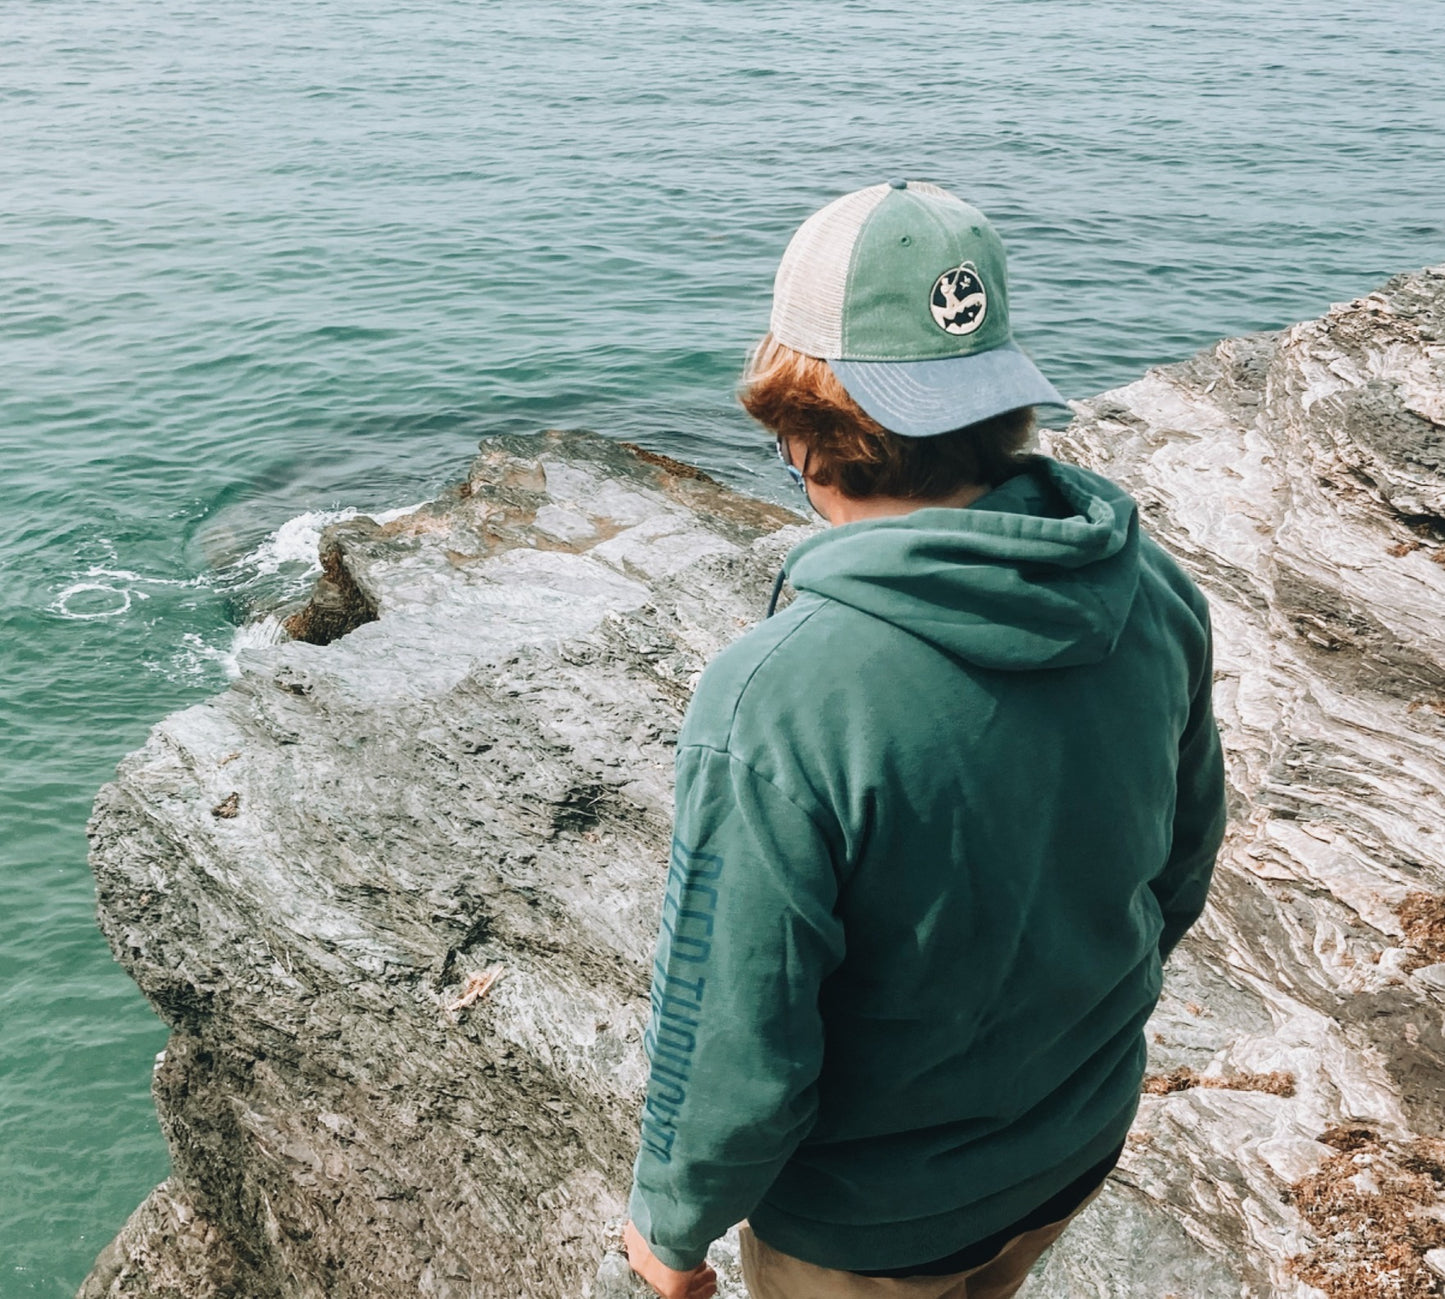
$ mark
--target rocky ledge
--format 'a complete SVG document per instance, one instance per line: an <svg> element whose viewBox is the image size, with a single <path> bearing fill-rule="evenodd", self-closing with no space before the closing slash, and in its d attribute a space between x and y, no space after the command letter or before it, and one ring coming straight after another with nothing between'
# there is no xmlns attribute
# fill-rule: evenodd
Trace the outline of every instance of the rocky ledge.
<svg viewBox="0 0 1445 1299"><path fill-rule="evenodd" d="M668 835L672 739L694 679L709 656L759 618L777 563L806 526L787 511L737 495L688 467L587 434L488 439L465 482L403 519L338 524L323 539L324 578L284 644L246 655L242 677L216 698L164 720L99 795L91 831L101 924L117 956L173 1031L153 1086L174 1169L96 1262L82 1297L619 1296L634 1291L616 1248L645 1073L640 1041ZM1217 632L1217 707L1229 757L1233 818L1209 912L1172 962L1152 1029L1152 1068L1136 1129L1109 1188L1028 1282L1029 1296L1420 1296L1438 1293L1445 1266L1445 326L1445 267L1399 278L1367 297L1280 333L1235 339L1085 403L1048 449L1111 475L1137 494L1146 523L1209 593ZM723 1241L723 1295L743 1294Z"/></svg>

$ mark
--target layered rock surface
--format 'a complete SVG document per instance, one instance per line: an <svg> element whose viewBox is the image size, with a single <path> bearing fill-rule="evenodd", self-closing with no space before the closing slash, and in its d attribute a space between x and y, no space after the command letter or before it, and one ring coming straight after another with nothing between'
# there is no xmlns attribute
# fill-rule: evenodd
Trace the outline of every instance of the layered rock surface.
<svg viewBox="0 0 1445 1299"><path fill-rule="evenodd" d="M668 835L672 738L701 665L760 616L779 559L805 531L800 520L674 464L586 434L488 440L464 484L403 519L339 524L323 541L326 575L287 643L248 655L231 690L164 721L99 796L91 834L102 925L118 957L174 1031L154 1084L174 1170L101 1257L83 1296L604 1296L633 1292L607 1226L622 1215L645 1071L640 1041ZM1084 404L1050 449L1113 476L1137 494L1146 523L1210 594L1217 635L1216 702L1230 764L1233 818L1209 912L1172 962L1151 1031L1154 1072L1136 1130L1110 1186L1030 1280L1029 1296L1428 1295L1440 1134L1445 1124L1445 418L1445 268L1396 279L1379 293L1279 334L1234 340ZM743 1293L726 1266L723 1295Z"/></svg>

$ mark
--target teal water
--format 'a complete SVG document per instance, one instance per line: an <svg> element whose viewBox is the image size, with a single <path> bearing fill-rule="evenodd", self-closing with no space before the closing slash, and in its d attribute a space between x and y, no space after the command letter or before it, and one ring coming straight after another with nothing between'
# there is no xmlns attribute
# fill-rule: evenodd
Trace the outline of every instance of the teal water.
<svg viewBox="0 0 1445 1299"><path fill-rule="evenodd" d="M306 585L316 529L337 507L385 508L424 498L461 471L478 436L491 431L586 425L691 459L745 488L779 493L767 449L729 400L742 349L764 328L772 268L793 225L834 194L898 174L938 181L991 213L1011 247L1018 331L1067 396L1097 392L1226 334L1285 325L1370 289L1394 271L1445 260L1445 5L1224 0L1189 7L1136 0L977 0L972 4L752 0L503 4L498 0L232 0L9 0L0 16L0 1050L0 1296L69 1295L96 1253L167 1167L147 1090L150 1064L166 1035L94 930L83 826L94 791L157 718L224 686L238 642L272 635L260 617Z"/></svg>

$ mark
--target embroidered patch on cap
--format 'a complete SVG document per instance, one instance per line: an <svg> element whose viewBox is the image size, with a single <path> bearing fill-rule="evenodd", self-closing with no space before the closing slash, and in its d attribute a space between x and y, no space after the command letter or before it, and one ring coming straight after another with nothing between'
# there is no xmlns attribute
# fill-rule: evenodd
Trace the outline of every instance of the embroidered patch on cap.
<svg viewBox="0 0 1445 1299"><path fill-rule="evenodd" d="M945 272L936 279L930 295L930 309L937 325L950 334L967 335L978 329L983 322L987 309L987 296L976 266L971 262L966 262Z"/></svg>

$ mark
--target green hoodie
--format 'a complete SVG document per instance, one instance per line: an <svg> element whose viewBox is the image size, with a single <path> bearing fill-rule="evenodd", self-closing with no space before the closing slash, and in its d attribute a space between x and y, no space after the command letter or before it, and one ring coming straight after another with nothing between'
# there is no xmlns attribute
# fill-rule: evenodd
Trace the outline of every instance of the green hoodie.
<svg viewBox="0 0 1445 1299"><path fill-rule="evenodd" d="M1014 1223L1106 1156L1124 1137L1136 1110L1145 1057L1144 1025L1159 996L1162 960L1201 911L1224 824L1223 764L1212 709L1207 602L1180 569L1139 530L1133 500L1105 478L1043 457L965 510L935 508L832 528L800 543L786 563L798 599L719 655L702 676L678 741L675 837L654 972L647 1095L630 1214L662 1262L683 1270L698 1264L711 1241L743 1217L772 1247L822 1266L854 1270L901 1268L945 1256Z"/></svg>

